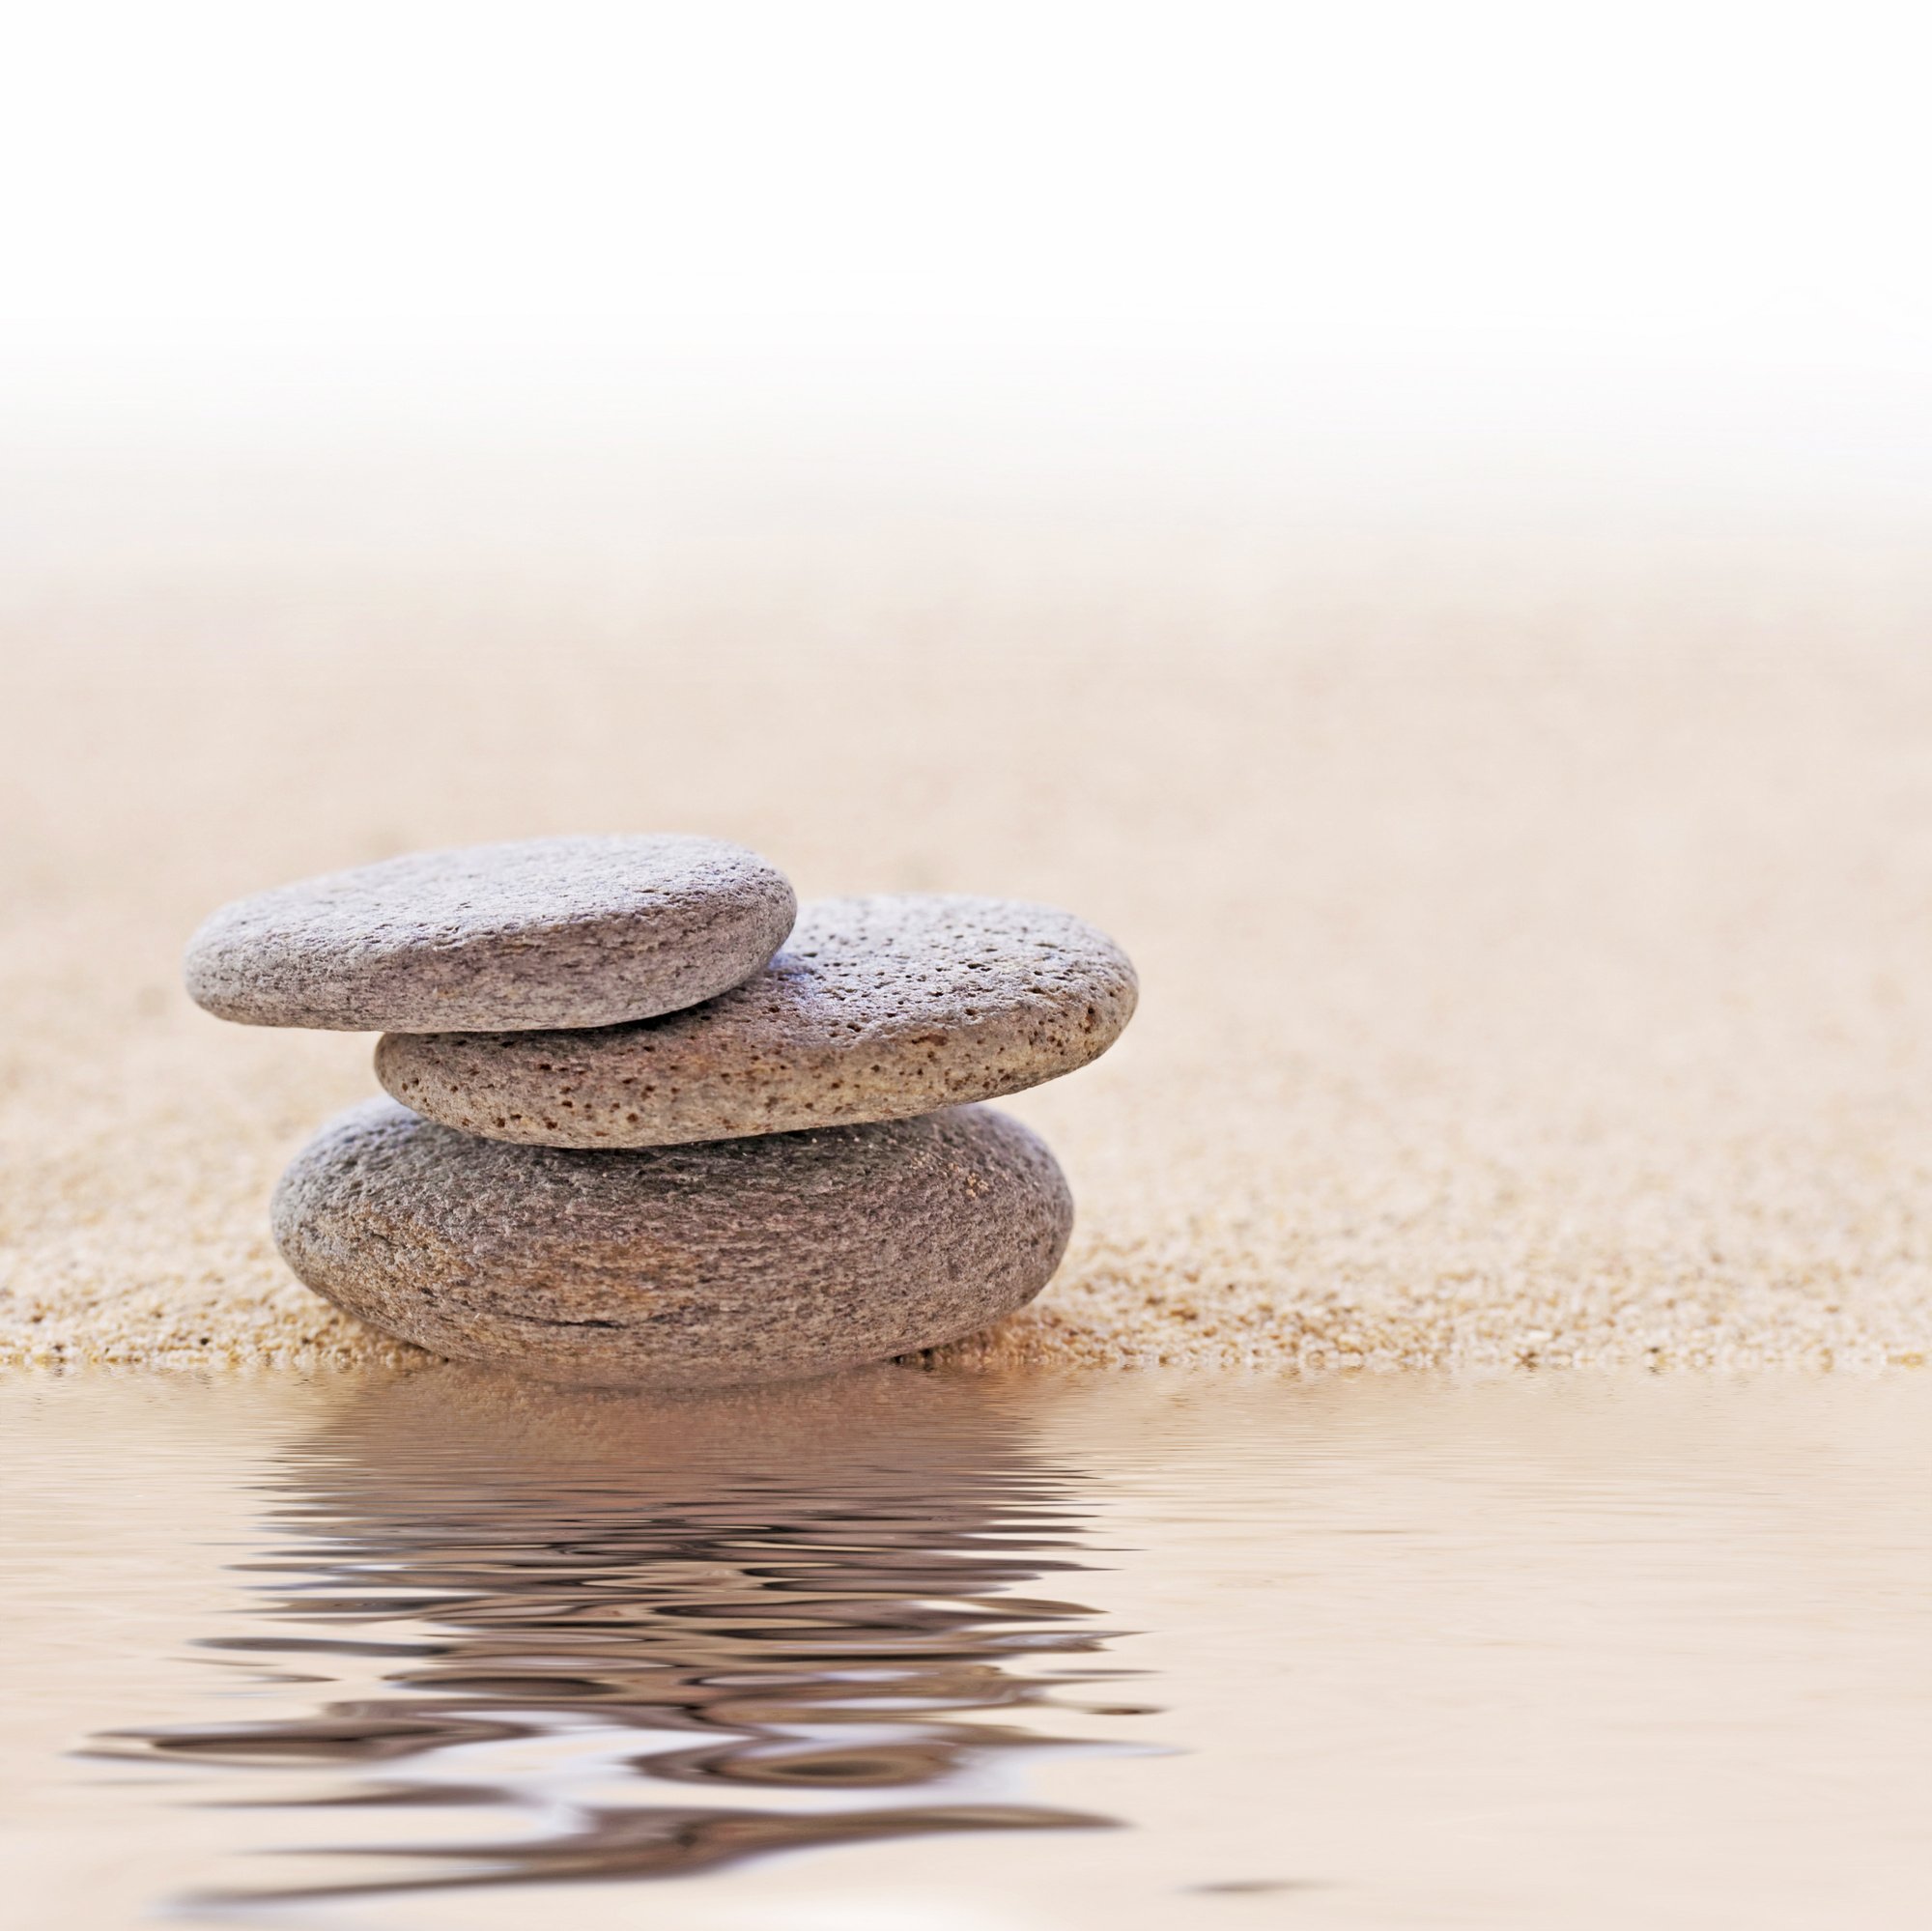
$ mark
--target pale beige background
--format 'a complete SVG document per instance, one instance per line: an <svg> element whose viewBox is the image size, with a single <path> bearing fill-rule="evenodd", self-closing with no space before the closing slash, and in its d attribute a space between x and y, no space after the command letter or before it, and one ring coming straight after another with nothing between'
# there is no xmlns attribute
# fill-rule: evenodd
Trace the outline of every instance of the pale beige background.
<svg viewBox="0 0 1932 1931"><path fill-rule="evenodd" d="M384 1347L295 1286L268 1241L265 1201L278 1168L317 1121L372 1090L368 1040L225 1027L189 1008L176 982L181 942L207 908L257 886L416 846L579 829L695 828L747 840L785 866L804 893L951 888L1060 901L1118 934L1143 971L1142 1013L1113 1056L1017 1106L1060 1150L1081 1207L1074 1249L1044 1299L969 1359L1256 1365L1919 1363L1932 1326L1932 571L1883 532L1779 523L1510 518L1346 528L1294 502L1224 510L1037 500L834 499L795 473L781 496L721 511L526 472L498 459L487 507L460 465L181 479L162 468L16 493L0 614L0 1360L269 1363L365 1357Z"/></svg>

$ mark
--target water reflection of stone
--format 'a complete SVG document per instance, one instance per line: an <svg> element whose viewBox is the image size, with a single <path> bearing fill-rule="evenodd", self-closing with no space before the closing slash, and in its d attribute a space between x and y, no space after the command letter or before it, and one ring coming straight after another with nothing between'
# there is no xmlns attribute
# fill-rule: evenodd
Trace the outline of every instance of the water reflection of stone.
<svg viewBox="0 0 1932 1931"><path fill-rule="evenodd" d="M381 1693L328 1700L299 1718L122 1732L103 1747L183 1762L329 1772L325 1784L285 1802L361 1805L513 1806L507 1829L448 1842L369 1845L353 1876L247 1892L258 1898L515 1882L688 1874L773 1851L923 1833L1103 1825L1111 1820L1028 1803L1015 1773L1041 1753L1094 1748L1044 1731L1037 1707L1056 1685L1116 1674L1069 1661L1104 1641L1081 1604L1011 1592L1051 1573L1076 1570L1077 1478L1037 1462L995 1387L894 1370L828 1384L699 1401L653 1401L520 1388L452 1373L425 1373L368 1389L288 1457L268 1559L242 1565L268 1576L266 1616L302 1626L284 1634L213 1637L207 1646L311 1676L380 1674Z"/></svg>

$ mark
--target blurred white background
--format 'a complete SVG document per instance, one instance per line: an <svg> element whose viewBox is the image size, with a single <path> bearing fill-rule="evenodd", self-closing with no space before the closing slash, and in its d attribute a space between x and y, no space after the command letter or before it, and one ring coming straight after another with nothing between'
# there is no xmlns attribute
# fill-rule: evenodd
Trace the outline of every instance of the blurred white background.
<svg viewBox="0 0 1932 1931"><path fill-rule="evenodd" d="M1064 481L1218 489L1235 470L1381 505L1554 491L1796 502L1809 515L1913 513L1932 496L1932 283L1922 212L1932 173L1925 10L1889 4L1438 4L787 5L109 4L71 0L15 19L0 68L0 405L14 473L201 449L238 457L411 440L463 464L479 444L649 445L672 466L781 474L810 489L840 470L989 474L1007 492ZM50 498L23 490L8 499L38 526Z"/></svg>

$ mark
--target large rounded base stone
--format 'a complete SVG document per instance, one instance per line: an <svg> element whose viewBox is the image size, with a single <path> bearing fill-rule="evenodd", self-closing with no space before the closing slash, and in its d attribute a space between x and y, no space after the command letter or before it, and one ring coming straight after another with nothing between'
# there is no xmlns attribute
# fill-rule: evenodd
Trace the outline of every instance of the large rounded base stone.
<svg viewBox="0 0 1932 1931"><path fill-rule="evenodd" d="M983 1106L959 1107L907 1121L641 1150L581 1151L478 1140L380 1099L339 1116L300 1151L279 1181L271 1207L275 1239L298 1278L345 1311L434 1352L566 1382L660 1387L724 1386L820 1375L937 1345L981 1328L1032 1300L1053 1274L1071 1232L1072 1199L1045 1144L1014 1120Z"/></svg>

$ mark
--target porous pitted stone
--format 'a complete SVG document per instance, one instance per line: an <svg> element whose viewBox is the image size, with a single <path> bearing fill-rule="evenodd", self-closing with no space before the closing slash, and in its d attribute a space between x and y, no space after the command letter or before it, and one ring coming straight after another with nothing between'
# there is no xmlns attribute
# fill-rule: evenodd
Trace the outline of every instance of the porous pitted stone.
<svg viewBox="0 0 1932 1931"><path fill-rule="evenodd" d="M1052 1153L1026 1127L990 1108L958 1108L902 1122L655 1150L589 1152L476 1140L379 1098L336 1118L297 1156L274 1190L273 1235L291 1267L308 1286L350 1313L432 1351L569 1382L669 1387L734 1384L810 1376L890 1357L969 1334L1031 1301L1054 1272L1071 1231L1072 1200Z"/></svg>
<svg viewBox="0 0 1932 1931"><path fill-rule="evenodd" d="M1051 907L972 896L897 895L833 899L808 904L788 944L764 972L704 1006L637 1024L593 1031L392 1036L379 1043L376 1065L383 1086L406 1104L440 1122L488 1138L582 1149L668 1145L897 1118L1024 1090L1094 1060L1117 1037L1133 1011L1138 986L1126 954L1093 926Z"/></svg>
<svg viewBox="0 0 1932 1931"><path fill-rule="evenodd" d="M784 875L744 846L687 834L553 838L412 854L267 891L221 907L193 934L184 973L194 1001L220 1017L255 1024L355 1031L597 1027L669 1011L711 998L761 969L783 941L796 916L796 898Z"/></svg>

